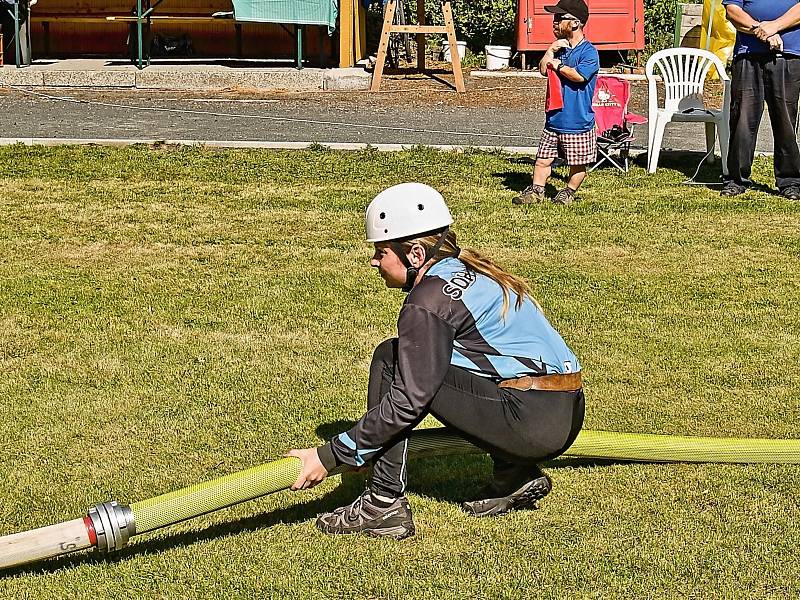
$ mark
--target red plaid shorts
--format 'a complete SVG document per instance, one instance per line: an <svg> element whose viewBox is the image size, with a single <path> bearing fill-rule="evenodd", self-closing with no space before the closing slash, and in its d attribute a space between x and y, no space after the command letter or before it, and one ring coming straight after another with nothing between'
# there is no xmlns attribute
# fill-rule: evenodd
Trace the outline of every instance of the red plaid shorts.
<svg viewBox="0 0 800 600"><path fill-rule="evenodd" d="M587 165L595 162L597 153L597 137L595 128L583 133L574 134L553 132L545 128L542 132L538 148L537 158L547 159L560 157L565 159L568 165L572 166Z"/></svg>

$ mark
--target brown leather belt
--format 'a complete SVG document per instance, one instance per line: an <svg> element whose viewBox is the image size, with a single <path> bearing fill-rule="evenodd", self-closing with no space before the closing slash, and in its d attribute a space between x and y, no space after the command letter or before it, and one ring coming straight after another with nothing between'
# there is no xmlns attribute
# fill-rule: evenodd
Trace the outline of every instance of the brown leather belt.
<svg viewBox="0 0 800 600"><path fill-rule="evenodd" d="M576 391L582 388L581 372L576 373L543 375L541 376L526 376L514 379L505 380L499 383L497 387L506 388L510 388L523 391L535 390L542 391L558 391L563 392Z"/></svg>

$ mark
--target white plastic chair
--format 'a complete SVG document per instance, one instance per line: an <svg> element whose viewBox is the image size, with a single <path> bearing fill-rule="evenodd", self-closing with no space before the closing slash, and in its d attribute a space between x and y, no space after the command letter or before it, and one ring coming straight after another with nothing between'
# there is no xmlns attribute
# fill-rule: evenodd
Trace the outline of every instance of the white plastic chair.
<svg viewBox="0 0 800 600"><path fill-rule="evenodd" d="M649 89L649 112L648 173L656 172L665 127L670 121L687 122L705 122L706 147L714 161L715 131L719 139L723 174L728 175L727 162L729 140L730 78L727 74L723 62L714 54L706 50L691 48L672 48L657 52L647 61L645 71ZM706 107L703 101L704 86L709 70L714 66L723 85L723 104L721 110ZM656 79L659 74L664 83L665 91L665 106L659 109Z"/></svg>

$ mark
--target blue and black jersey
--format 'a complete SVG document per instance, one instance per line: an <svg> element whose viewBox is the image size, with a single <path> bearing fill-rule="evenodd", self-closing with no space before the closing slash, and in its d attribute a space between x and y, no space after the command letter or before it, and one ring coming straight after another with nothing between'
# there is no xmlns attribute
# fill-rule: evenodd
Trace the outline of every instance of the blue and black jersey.
<svg viewBox="0 0 800 600"><path fill-rule="evenodd" d="M379 405L368 411L355 426L319 449L320 458L329 470L336 464L362 465L389 443L415 425L425 413L451 367L464 369L476 375L497 381L531 375L560 374L580 371L580 364L565 342L530 299L526 297L520 309L515 308L516 296L511 289L507 314L502 317L503 297L501 286L491 278L470 270L457 258L447 258L433 265L407 297L398 317L398 346L396 372L392 386Z"/></svg>

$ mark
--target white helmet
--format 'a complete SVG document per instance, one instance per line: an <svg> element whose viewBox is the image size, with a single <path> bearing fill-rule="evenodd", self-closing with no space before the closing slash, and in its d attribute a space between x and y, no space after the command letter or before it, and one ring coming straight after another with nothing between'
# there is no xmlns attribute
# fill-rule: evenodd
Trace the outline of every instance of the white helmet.
<svg viewBox="0 0 800 600"><path fill-rule="evenodd" d="M454 222L441 194L430 186L419 183L404 183L389 188L379 193L372 201L366 210L366 236L368 242L380 242L400 239L445 228Z"/></svg>

